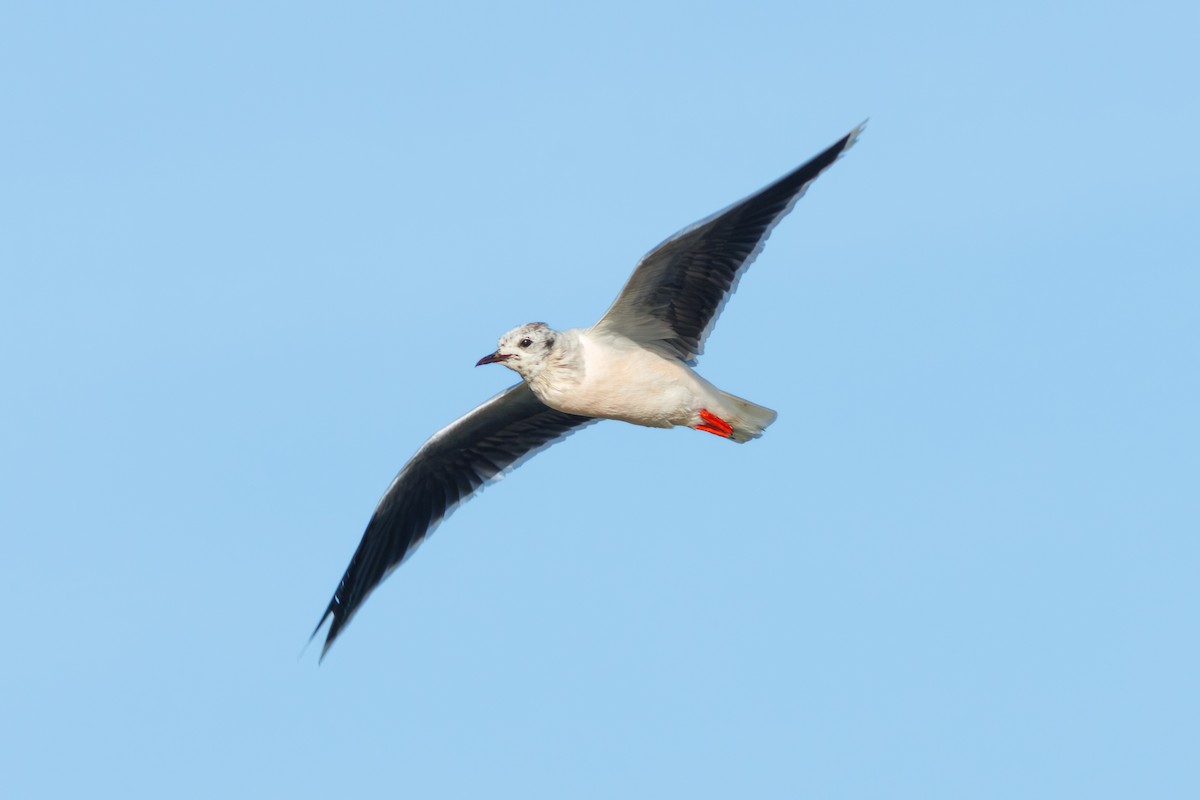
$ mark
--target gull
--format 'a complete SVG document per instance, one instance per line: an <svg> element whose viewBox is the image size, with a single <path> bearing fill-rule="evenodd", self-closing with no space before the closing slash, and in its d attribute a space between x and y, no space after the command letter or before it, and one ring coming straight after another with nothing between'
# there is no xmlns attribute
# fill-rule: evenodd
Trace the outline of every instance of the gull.
<svg viewBox="0 0 1200 800"><path fill-rule="evenodd" d="M496 350L480 359L475 366L497 363L516 371L523 379L431 436L394 478L379 503L336 590L310 640L331 617L321 659L371 592L462 502L507 471L581 427L605 418L656 428L684 426L740 443L756 438L776 419L776 412L718 389L692 369L720 311L776 224L790 211L812 182L855 142L865 123L804 164L758 192L676 233L645 255L610 308L592 328L557 331L542 322L527 323L501 336Z"/></svg>

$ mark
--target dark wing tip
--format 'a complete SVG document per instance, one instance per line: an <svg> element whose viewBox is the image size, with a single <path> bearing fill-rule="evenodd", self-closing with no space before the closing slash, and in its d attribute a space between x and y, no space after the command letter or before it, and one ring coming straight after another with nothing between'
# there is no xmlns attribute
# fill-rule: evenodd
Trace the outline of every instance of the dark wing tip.
<svg viewBox="0 0 1200 800"><path fill-rule="evenodd" d="M798 176L804 176L803 182L797 187L802 192L805 188L855 144L869 122L867 118L835 143L779 181L776 185L785 183Z"/></svg>
<svg viewBox="0 0 1200 800"><path fill-rule="evenodd" d="M341 604L337 595L335 594L311 634L308 640L310 644L317 636L327 619L332 619L321 649L318 663L322 662L338 636L347 619L342 610Z"/></svg>

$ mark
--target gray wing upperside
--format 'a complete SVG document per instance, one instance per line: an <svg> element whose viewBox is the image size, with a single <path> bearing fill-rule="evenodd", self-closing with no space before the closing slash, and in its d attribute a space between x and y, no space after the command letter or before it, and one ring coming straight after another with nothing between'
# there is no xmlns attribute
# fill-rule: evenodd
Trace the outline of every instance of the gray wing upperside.
<svg viewBox="0 0 1200 800"><path fill-rule="evenodd" d="M543 404L523 381L497 395L433 435L395 477L381 499L334 594L313 633L314 638L327 619L332 619L322 650L322 658L368 596L459 504L521 462L594 419L556 411Z"/></svg>
<svg viewBox="0 0 1200 800"><path fill-rule="evenodd" d="M823 152L760 191L674 234L642 258L624 288L593 329L617 332L667 355L690 361L701 354L707 336L742 274L761 250L773 227L787 214L815 179L857 141L865 122Z"/></svg>

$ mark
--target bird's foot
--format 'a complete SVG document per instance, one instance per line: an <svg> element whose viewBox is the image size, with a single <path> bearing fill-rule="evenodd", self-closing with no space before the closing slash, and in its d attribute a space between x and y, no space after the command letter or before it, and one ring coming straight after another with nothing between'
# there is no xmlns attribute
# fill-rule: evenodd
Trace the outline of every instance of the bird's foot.
<svg viewBox="0 0 1200 800"><path fill-rule="evenodd" d="M708 432L726 438L732 438L733 428L729 423L711 413L706 409L700 409L699 413L705 424L693 426L695 430Z"/></svg>

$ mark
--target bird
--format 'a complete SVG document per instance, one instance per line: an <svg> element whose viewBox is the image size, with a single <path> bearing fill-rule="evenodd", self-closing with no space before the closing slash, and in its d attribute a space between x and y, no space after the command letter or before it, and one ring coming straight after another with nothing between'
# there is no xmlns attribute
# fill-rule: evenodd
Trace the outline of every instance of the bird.
<svg viewBox="0 0 1200 800"><path fill-rule="evenodd" d="M333 596L309 639L314 639L327 620L331 620L321 652L321 660L373 590L379 586L460 503L535 454L585 426L606 418L659 429L684 426L741 444L756 438L776 419L776 412L718 389L693 370L707 338L722 309L770 233L818 177L855 143L865 126L864 122L819 154L761 190L675 233L644 256L611 306L592 327L557 331L543 322L526 323L502 335L495 351L479 359L475 365L500 364L516 372L522 379L432 435L392 480L379 502Z"/></svg>

